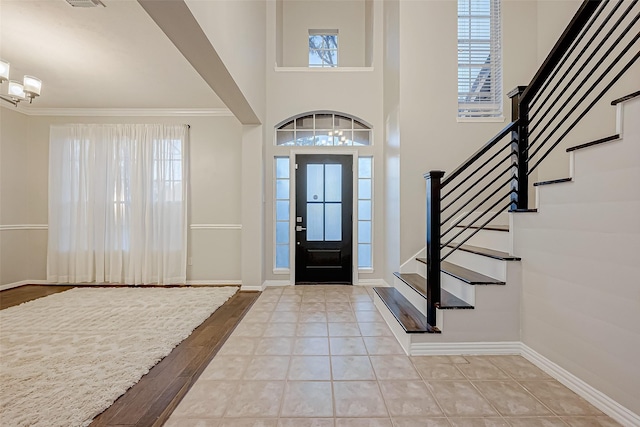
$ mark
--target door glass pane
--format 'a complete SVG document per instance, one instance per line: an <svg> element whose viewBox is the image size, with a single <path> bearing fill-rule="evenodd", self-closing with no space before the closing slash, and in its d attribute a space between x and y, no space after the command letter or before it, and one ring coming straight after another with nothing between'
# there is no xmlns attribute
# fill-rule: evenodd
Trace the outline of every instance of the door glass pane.
<svg viewBox="0 0 640 427"><path fill-rule="evenodd" d="M330 135L331 131L327 130L316 130L315 137L315 145L318 146L332 146L333 144L334 139L333 135Z"/></svg>
<svg viewBox="0 0 640 427"><path fill-rule="evenodd" d="M361 220L371 220L371 201L369 200L359 200L358 203L358 218Z"/></svg>
<svg viewBox="0 0 640 427"><path fill-rule="evenodd" d="M359 221L358 224L358 242L361 243L371 243L371 222L369 221Z"/></svg>
<svg viewBox="0 0 640 427"><path fill-rule="evenodd" d="M371 268L372 264L371 259L371 244L358 244L358 268Z"/></svg>
<svg viewBox="0 0 640 427"><path fill-rule="evenodd" d="M342 165L338 164L325 164L325 200L328 202L341 202L342 184Z"/></svg>
<svg viewBox="0 0 640 427"><path fill-rule="evenodd" d="M338 131L339 139L336 140L335 145L340 145L345 146L343 145L351 146L352 144L352 131L348 130L344 130L342 131Z"/></svg>
<svg viewBox="0 0 640 427"><path fill-rule="evenodd" d="M276 204L276 220L281 220L288 221L289 217L289 202L288 200L286 201L277 201Z"/></svg>
<svg viewBox="0 0 640 427"><path fill-rule="evenodd" d="M369 179L359 179L358 186L358 198L361 199L371 199L371 180Z"/></svg>
<svg viewBox="0 0 640 427"><path fill-rule="evenodd" d="M289 180L287 179L279 179L277 180L276 181L276 198L279 199L289 199Z"/></svg>
<svg viewBox="0 0 640 427"><path fill-rule="evenodd" d="M324 203L307 203L307 229L306 233L307 236L306 241L323 241L324 229Z"/></svg>
<svg viewBox="0 0 640 427"><path fill-rule="evenodd" d="M310 116L301 117L297 119L296 120L296 129L314 129L314 116L312 115L308 115Z"/></svg>
<svg viewBox="0 0 640 427"><path fill-rule="evenodd" d="M296 144L294 145L301 146L310 146L314 145L315 140L314 139L314 131L296 131Z"/></svg>
<svg viewBox="0 0 640 427"><path fill-rule="evenodd" d="M324 201L324 165L320 164L307 164L307 202L320 202Z"/></svg>
<svg viewBox="0 0 640 427"><path fill-rule="evenodd" d="M321 129L328 130L332 130L333 126L333 115L331 114L316 114L315 121L315 126L316 130Z"/></svg>
<svg viewBox="0 0 640 427"><path fill-rule="evenodd" d="M276 178L289 178L289 158L276 158Z"/></svg>
<svg viewBox="0 0 640 427"><path fill-rule="evenodd" d="M289 244L285 245L276 245L276 268L289 268Z"/></svg>
<svg viewBox="0 0 640 427"><path fill-rule="evenodd" d="M277 222L276 225L276 242L277 244L281 244L288 243L289 241L289 223L287 222Z"/></svg>
<svg viewBox="0 0 640 427"><path fill-rule="evenodd" d="M334 128L337 129L352 129L352 126L353 120L350 118L338 115L335 115L334 122Z"/></svg>
<svg viewBox="0 0 640 427"><path fill-rule="evenodd" d="M276 134L276 141L277 145L294 145L295 141L294 140L294 132L293 130L289 131L282 131L278 130Z"/></svg>
<svg viewBox="0 0 640 427"><path fill-rule="evenodd" d="M342 210L342 203L325 203L325 241L342 241L342 230L341 226Z"/></svg>
<svg viewBox="0 0 640 427"><path fill-rule="evenodd" d="M370 178L372 177L371 173L372 159L371 157L359 157L358 162L359 160L359 177L362 178Z"/></svg>
<svg viewBox="0 0 640 427"><path fill-rule="evenodd" d="M369 141L370 133L367 129L367 131L354 131L353 134L353 145L362 146L366 146L370 145L370 139Z"/></svg>

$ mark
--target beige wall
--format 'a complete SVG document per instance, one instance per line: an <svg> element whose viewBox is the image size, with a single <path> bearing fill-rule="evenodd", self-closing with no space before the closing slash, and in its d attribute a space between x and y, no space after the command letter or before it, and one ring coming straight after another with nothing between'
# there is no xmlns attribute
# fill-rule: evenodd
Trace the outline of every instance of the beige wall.
<svg viewBox="0 0 640 427"><path fill-rule="evenodd" d="M31 224L47 224L47 185L49 129L51 124L75 123L190 123L190 228L188 236L188 256L193 260L187 271L187 280L241 280L241 229L215 229L220 224L241 225L241 168L242 128L234 117L74 117L28 116L2 107L0 111L2 122L2 139L1 143L2 165L0 225ZM46 230L22 231L1 231L0 285L25 280L46 280Z"/></svg>
<svg viewBox="0 0 640 427"><path fill-rule="evenodd" d="M47 194L47 154L40 152L37 145L30 142L30 129L28 125L28 117L16 111L12 108L0 108L0 281L0 285L20 281L31 277L44 279L46 274L46 259L47 231L43 226L47 221L47 206L40 203L41 198ZM19 226L24 229L7 229L6 226Z"/></svg>
<svg viewBox="0 0 640 427"><path fill-rule="evenodd" d="M540 187L539 213L533 214L514 215L515 235L515 253L523 258L522 341L531 348L634 412L640 414L639 384L640 374L637 364L640 359L640 303L638 281L640 272L640 169L640 98L625 104L624 140L576 151L574 182Z"/></svg>
<svg viewBox="0 0 640 427"><path fill-rule="evenodd" d="M393 273L400 270L401 263L405 261L400 258L401 247L400 232L400 169L401 165L400 152L400 54L399 49L400 41L399 0L384 2L383 19L384 99L383 110L384 118L384 181L384 243L384 278L389 284L393 283Z"/></svg>
<svg viewBox="0 0 640 427"><path fill-rule="evenodd" d="M268 2L263 0L220 0L212 1L186 0L187 5L209 39L212 45L224 63L229 72L258 117L262 120L265 112L265 81L264 77L265 59L265 9Z"/></svg>
<svg viewBox="0 0 640 427"><path fill-rule="evenodd" d="M283 62L279 66L290 67L308 67L308 40L309 30L338 30L338 66L343 67L365 67L365 0L330 1L314 0L284 0L283 5L282 33L283 37Z"/></svg>
<svg viewBox="0 0 640 427"><path fill-rule="evenodd" d="M384 223L383 163L384 137L382 111L382 69L342 70L311 70L306 68L309 50L305 49L305 66L297 69L285 68L267 68L267 100L269 105L264 133L264 165L264 268L266 280L289 280L289 275L274 274L273 233L273 156L288 156L293 151L288 147L274 147L275 126L289 117L307 112L323 110L342 112L355 116L372 125L374 146L357 148L359 155L374 156L374 272L360 274L361 279L379 279L383 277ZM267 63L275 63L277 32L277 7L272 1L268 14ZM348 4L357 4L362 13L358 12L359 22L350 22L352 26L361 26L362 31L361 58L364 58L364 2L343 2ZM382 2L374 2L374 28L381 28L382 12ZM375 55L381 55L382 31L373 31ZM333 20L322 21L328 26L322 28L340 28L343 17L335 16ZM317 2L309 2L284 1L285 22L288 8ZM284 46L288 45L286 30L284 36ZM308 15L305 8L300 10L304 17ZM312 148L313 152L322 152L322 148ZM314 26L304 28L304 42L308 29ZM326 4L337 4L342 2L322 2Z"/></svg>
<svg viewBox="0 0 640 427"><path fill-rule="evenodd" d="M425 246L425 182L422 175L429 170L442 170L450 172L507 124L510 114L510 106L506 93L516 86L526 84L532 77L537 65L537 46L535 37L530 36L536 32L537 1L502 1L503 45L503 84L505 121L500 123L460 123L456 122L457 110L457 17L456 2L450 0L430 1L399 1L400 53L400 162L400 197L402 221L400 228L401 249L400 260L404 262Z"/></svg>
<svg viewBox="0 0 640 427"><path fill-rule="evenodd" d="M568 160L569 156L566 152L566 148L615 134L615 109L610 105L610 101L636 91L640 80L640 66L637 62L610 90L593 108L541 164L537 174L538 181L569 177ZM539 1L537 5L538 13L537 33L538 45L538 62L542 63L581 4L581 0L568 0L564 1ZM586 72L572 85L571 90L565 93L570 93L586 75ZM591 95L576 112L582 112L592 98ZM595 75L599 75L609 63L605 61ZM576 101L584 94L584 89L572 98ZM598 52L603 53L611 44L607 43ZM630 4L625 2L621 9L625 8ZM632 30L626 40L632 37ZM562 103L567 98L560 98ZM601 57L596 55L594 61ZM556 140L551 139L548 145ZM618 48L612 56L618 53ZM616 72L621 67L615 67ZM570 107L575 102L569 102ZM587 84L585 89L591 86ZM600 91L594 91L594 95Z"/></svg>

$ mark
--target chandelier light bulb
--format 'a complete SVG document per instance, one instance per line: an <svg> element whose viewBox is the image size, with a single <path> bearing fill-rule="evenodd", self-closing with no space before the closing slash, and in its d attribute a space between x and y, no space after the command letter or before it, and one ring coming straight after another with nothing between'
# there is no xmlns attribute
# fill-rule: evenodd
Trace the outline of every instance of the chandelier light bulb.
<svg viewBox="0 0 640 427"><path fill-rule="evenodd" d="M9 79L10 63L6 61L2 60L0 60L0 83L4 81L10 80Z"/></svg>
<svg viewBox="0 0 640 427"><path fill-rule="evenodd" d="M24 90L23 85L17 81L11 80L10 82L9 80L8 91L8 95L12 98L16 100L24 100L26 97Z"/></svg>
<svg viewBox="0 0 640 427"><path fill-rule="evenodd" d="M30 98L32 98L40 95L42 85L42 81L36 77L25 75L23 82L23 89L26 95Z"/></svg>

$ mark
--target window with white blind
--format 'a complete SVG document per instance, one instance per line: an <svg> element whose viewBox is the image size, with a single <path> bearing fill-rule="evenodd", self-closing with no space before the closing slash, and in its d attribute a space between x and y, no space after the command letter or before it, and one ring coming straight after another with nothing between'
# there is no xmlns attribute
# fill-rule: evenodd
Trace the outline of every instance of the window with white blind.
<svg viewBox="0 0 640 427"><path fill-rule="evenodd" d="M502 80L500 0L458 0L458 118L502 118Z"/></svg>

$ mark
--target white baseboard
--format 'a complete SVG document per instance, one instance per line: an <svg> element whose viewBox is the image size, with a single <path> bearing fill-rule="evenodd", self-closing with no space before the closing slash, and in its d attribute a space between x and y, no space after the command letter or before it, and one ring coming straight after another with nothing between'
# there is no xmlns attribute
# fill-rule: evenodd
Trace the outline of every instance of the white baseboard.
<svg viewBox="0 0 640 427"><path fill-rule="evenodd" d="M522 342L517 341L510 341L506 342L457 342L435 343L411 343L411 355L497 355L520 354Z"/></svg>
<svg viewBox="0 0 640 427"><path fill-rule="evenodd" d="M240 280L187 280L186 285L196 286L203 285L242 285L242 281Z"/></svg>
<svg viewBox="0 0 640 427"><path fill-rule="evenodd" d="M640 427L640 415L633 412L542 355L521 342L516 341L512 342L482 342L436 343L411 343L410 355L494 355L519 354L562 384L577 394L598 409L625 427Z"/></svg>
<svg viewBox="0 0 640 427"><path fill-rule="evenodd" d="M263 289L263 287L258 285L259 286L242 285L240 290L243 291L260 291L260 293Z"/></svg>
<svg viewBox="0 0 640 427"><path fill-rule="evenodd" d="M267 287L276 286L274 287L283 286L290 286L294 284L289 281L290 280L267 280L263 282L263 289Z"/></svg>
<svg viewBox="0 0 640 427"><path fill-rule="evenodd" d="M640 426L640 415L636 414L566 370L529 347L525 344L521 342L521 355L525 358L584 399L613 419L624 426Z"/></svg>
<svg viewBox="0 0 640 427"><path fill-rule="evenodd" d="M359 279L357 284L355 285L358 286L372 286L385 287L389 287L389 284L383 279Z"/></svg>
<svg viewBox="0 0 640 427"><path fill-rule="evenodd" d="M0 291L1 291L18 287L26 285L53 285L56 283L49 282L45 280L22 280L24 281L20 281L7 284L3 285L0 285Z"/></svg>

